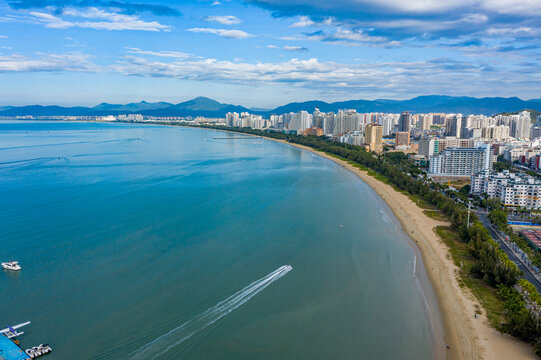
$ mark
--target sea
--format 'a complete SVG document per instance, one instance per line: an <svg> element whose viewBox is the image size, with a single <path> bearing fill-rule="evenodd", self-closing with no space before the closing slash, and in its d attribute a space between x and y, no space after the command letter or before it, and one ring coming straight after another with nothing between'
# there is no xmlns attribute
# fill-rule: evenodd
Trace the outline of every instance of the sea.
<svg viewBox="0 0 541 360"><path fill-rule="evenodd" d="M47 359L236 359L430 359L443 356L441 316L418 251L384 202L360 179L334 162L289 145L262 138L205 129L160 125L47 121L0 121L0 261L18 260L22 268L21 272L0 271L0 328L31 320L20 339L23 350L41 344L49 344L53 350Z"/></svg>

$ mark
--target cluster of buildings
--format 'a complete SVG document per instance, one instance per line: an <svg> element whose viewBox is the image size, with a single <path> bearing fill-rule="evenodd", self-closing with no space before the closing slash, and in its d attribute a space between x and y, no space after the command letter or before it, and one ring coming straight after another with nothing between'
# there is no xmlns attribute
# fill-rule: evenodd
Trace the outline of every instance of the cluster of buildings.
<svg viewBox="0 0 541 360"><path fill-rule="evenodd" d="M405 111L399 114L379 113L359 113L354 109L346 109L335 112L322 112L317 108L311 113L304 111L294 112L278 115L271 115L267 118L246 112L239 113L233 112L226 113L225 119L210 119L199 117L192 119L180 119L194 123L222 124L232 127L246 127L261 130L280 131L302 135L326 136L338 142L354 145L363 146L368 150L378 152L382 151L384 146L391 150L411 153L413 160L418 164L427 165L429 175L433 177L469 177L492 169L492 164L499 155L511 162L516 162L536 170L541 168L541 117L533 125L529 112L525 111L517 114L492 116L437 113L415 114ZM164 119L144 119L140 114L118 115L117 120L128 121L163 121Z"/></svg>
<svg viewBox="0 0 541 360"><path fill-rule="evenodd" d="M313 113L302 111L270 116L267 120L258 115L231 112L226 115L225 125L235 127L248 127L261 130L266 129L308 135L327 136L338 142L362 146L373 151L382 151L384 144L395 150L416 153L415 160L421 164L429 164L429 173L434 176L467 177L492 168L492 163L500 154L511 161L519 161L535 169L541 168L541 144L532 145L532 139L541 139L541 118L536 126L532 126L530 113L525 111L518 114L489 116L438 113L414 114L406 111L399 114L377 113L359 113L354 109L344 109L337 112L322 112L316 108Z"/></svg>
<svg viewBox="0 0 541 360"><path fill-rule="evenodd" d="M541 208L541 182L534 177L520 173L515 173L507 171L496 173L489 171L482 171L471 177L471 193L477 195L486 194L492 198L496 198L500 200L504 206L531 209L537 209Z"/></svg>

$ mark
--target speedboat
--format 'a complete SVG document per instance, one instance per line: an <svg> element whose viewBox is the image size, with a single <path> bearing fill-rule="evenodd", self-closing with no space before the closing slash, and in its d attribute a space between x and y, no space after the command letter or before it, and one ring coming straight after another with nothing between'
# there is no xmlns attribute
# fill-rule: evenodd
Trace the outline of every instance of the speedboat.
<svg viewBox="0 0 541 360"><path fill-rule="evenodd" d="M8 261L10 262L5 262L1 263L1 265L4 269L13 271L17 271L21 270L21 266L19 265L17 261Z"/></svg>

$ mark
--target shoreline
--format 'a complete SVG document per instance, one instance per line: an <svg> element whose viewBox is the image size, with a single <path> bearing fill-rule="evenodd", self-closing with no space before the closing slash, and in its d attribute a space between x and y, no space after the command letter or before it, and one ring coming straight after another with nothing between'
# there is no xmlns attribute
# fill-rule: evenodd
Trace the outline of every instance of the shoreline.
<svg viewBox="0 0 541 360"><path fill-rule="evenodd" d="M508 335L499 333L488 324L484 309L482 314L474 318L475 309L480 306L478 301L468 288L458 286L458 268L453 262L447 247L434 231L435 226L448 225L448 223L431 219L406 195L396 190L390 185L384 183L369 175L367 171L362 170L340 159L309 147L263 136L242 133L246 136L260 137L311 152L317 156L333 161L355 175L373 190L375 194L392 212L416 252L421 254L421 266L417 260L417 267L424 266L420 271L427 277L436 298L437 308L442 321L443 337L440 341L432 340L435 345L441 344L450 346L449 350L434 349L435 354L442 354L445 359L539 359L532 353L531 346ZM228 132L238 134L234 131L172 124L150 124L143 125L159 125L185 127Z"/></svg>
<svg viewBox="0 0 541 360"><path fill-rule="evenodd" d="M334 162L356 175L372 189L391 210L396 218L400 223L404 232L420 252L426 273L434 291L443 323L443 341L451 347L446 352L446 358L451 359L539 359L532 353L531 346L508 335L499 333L488 324L485 312L475 319L473 315L477 306L482 308L478 301L468 288L460 287L457 281L458 269L454 264L448 252L448 248L434 231L435 226L449 226L448 222L438 221L430 218L406 195L397 191L391 186L380 181L369 175L367 171L357 168L345 161L303 145L291 143L279 139L265 138L270 140L293 146L300 149L308 151Z"/></svg>
<svg viewBox="0 0 541 360"><path fill-rule="evenodd" d="M452 360L476 360L480 359L493 360L516 360L539 359L532 351L531 346L509 335L500 333L489 325L484 309L475 296L467 287L461 287L457 281L459 268L454 264L447 247L435 232L435 226L449 226L448 222L438 221L430 218L406 195L397 191L390 185L382 182L369 175L367 171L362 170L341 159L306 146L268 137L242 133L242 135L262 138L298 148L332 161L351 172L371 188L387 206L401 225L404 233L410 240L411 244L419 251L426 275L435 294L443 328L443 342L450 347L443 356ZM196 128L240 134L230 130L198 127ZM478 307L484 311L474 319L473 315ZM177 125L170 125L191 128L195 127ZM434 354L438 353L436 348Z"/></svg>

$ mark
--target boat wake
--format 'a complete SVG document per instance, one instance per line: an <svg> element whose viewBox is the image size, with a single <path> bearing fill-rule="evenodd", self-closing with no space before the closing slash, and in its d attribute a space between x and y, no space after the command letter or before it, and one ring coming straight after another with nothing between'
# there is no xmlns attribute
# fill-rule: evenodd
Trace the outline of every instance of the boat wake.
<svg viewBox="0 0 541 360"><path fill-rule="evenodd" d="M292 270L292 266L284 265L262 278L252 283L241 290L198 315L166 333L162 335L128 355L127 359L136 360L140 359L149 360L153 360L164 354L173 348L181 344L197 333L205 329L233 311L248 301L263 290L268 286L282 277Z"/></svg>

